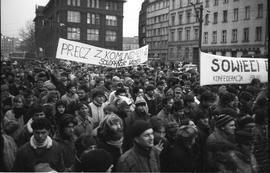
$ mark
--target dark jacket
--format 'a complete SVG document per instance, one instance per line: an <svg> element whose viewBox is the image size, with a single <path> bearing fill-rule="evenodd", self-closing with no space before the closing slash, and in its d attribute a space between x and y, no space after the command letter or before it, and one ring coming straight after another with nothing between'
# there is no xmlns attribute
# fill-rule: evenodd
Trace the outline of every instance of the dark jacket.
<svg viewBox="0 0 270 173"><path fill-rule="evenodd" d="M64 170L63 159L63 155L62 151L59 147L58 143L54 141L52 147L44 149L34 149L30 144L30 142L27 143L20 148L17 153L13 169L13 171L20 172L33 172L34 170L34 166L40 163L49 163L50 167L55 170L59 172L65 171Z"/></svg>
<svg viewBox="0 0 270 173"><path fill-rule="evenodd" d="M181 144L179 144L175 143L175 144L170 146L165 150L161 152L160 157L161 171L164 172L194 172L196 169L196 161L197 155L196 157L195 152L192 148L190 149Z"/></svg>
<svg viewBox="0 0 270 173"><path fill-rule="evenodd" d="M151 149L147 150L141 147L137 144L135 144L132 148L123 154L120 158L116 167L116 171L119 172L160 172L159 152L158 150L154 148L149 148Z"/></svg>

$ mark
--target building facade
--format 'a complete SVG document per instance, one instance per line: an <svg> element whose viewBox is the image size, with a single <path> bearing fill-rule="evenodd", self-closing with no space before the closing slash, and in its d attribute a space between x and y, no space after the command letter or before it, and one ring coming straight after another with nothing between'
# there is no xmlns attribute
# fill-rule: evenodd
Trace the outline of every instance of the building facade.
<svg viewBox="0 0 270 173"><path fill-rule="evenodd" d="M199 42L199 20L200 14L199 8L203 1L199 0L194 1L188 0L170 0L169 21L169 30L168 53L168 61L178 61L192 63L190 62L196 63L198 62Z"/></svg>
<svg viewBox="0 0 270 173"><path fill-rule="evenodd" d="M149 2L149 0L144 0L144 1L141 6L141 9L139 13L139 23L138 28L139 26L138 30L139 42L139 46L141 47L146 45L146 14L147 6Z"/></svg>
<svg viewBox="0 0 270 173"><path fill-rule="evenodd" d="M8 37L4 35L1 34L1 58L2 56L5 57L9 57L9 54L15 51L19 48L21 42L20 41L18 38Z"/></svg>
<svg viewBox="0 0 270 173"><path fill-rule="evenodd" d="M267 20L267 0L205 0L203 3L204 10L209 12L205 16L204 21L202 26L203 30L202 37L202 51L224 56L237 57L262 57L269 54L266 47L268 41Z"/></svg>
<svg viewBox="0 0 270 173"><path fill-rule="evenodd" d="M168 28L169 20L168 22L169 4L169 0L149 0L149 3L147 4L146 13L146 42L149 46L149 60L153 60L156 61L156 60L164 62L167 61L168 43Z"/></svg>
<svg viewBox="0 0 270 173"><path fill-rule="evenodd" d="M136 49L140 48L139 47L138 38L137 36L133 37L123 37L123 51L131 50Z"/></svg>
<svg viewBox="0 0 270 173"><path fill-rule="evenodd" d="M123 5L126 0L50 0L44 8L40 6L36 8L36 16L34 20L35 24L36 32L37 51L39 52L39 55L43 55L46 57L55 57L58 41L60 37L63 38L100 47L117 50L122 50L123 34Z"/></svg>

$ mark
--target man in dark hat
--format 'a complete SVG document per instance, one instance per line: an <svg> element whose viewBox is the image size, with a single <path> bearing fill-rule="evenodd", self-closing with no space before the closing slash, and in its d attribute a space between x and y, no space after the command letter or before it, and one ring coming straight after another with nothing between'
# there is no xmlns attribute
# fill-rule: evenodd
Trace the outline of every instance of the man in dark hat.
<svg viewBox="0 0 270 173"><path fill-rule="evenodd" d="M130 129L130 135L132 138L134 142L134 146L129 150L122 155L119 160L116 169L116 171L121 172L159 172L160 170L159 156L159 152L154 146L154 139L153 130L149 122L147 122L143 120L136 120L132 125Z"/></svg>
<svg viewBox="0 0 270 173"><path fill-rule="evenodd" d="M235 121L233 117L229 115L225 114L220 114L222 115L217 116L215 120L215 127L214 132L210 134L211 135L207 138L206 147L207 145L208 166L210 166L207 171L225 171L223 172L235 171L237 170L237 166L231 156L236 153L237 147L236 149L235 140Z"/></svg>

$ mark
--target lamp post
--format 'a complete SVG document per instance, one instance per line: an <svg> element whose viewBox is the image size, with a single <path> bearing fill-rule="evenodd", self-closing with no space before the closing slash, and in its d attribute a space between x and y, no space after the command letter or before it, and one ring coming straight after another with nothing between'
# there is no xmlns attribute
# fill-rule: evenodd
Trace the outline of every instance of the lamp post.
<svg viewBox="0 0 270 173"><path fill-rule="evenodd" d="M195 4L191 3L189 3L193 6L196 13L196 17L199 22L199 38L198 43L199 41L198 46L198 57L197 61L198 67L198 71L200 71L200 54L201 50L202 34L202 30L203 14L203 6L201 3L200 7L198 7L196 8ZM197 10L198 8L200 12L198 13L200 13L198 16Z"/></svg>

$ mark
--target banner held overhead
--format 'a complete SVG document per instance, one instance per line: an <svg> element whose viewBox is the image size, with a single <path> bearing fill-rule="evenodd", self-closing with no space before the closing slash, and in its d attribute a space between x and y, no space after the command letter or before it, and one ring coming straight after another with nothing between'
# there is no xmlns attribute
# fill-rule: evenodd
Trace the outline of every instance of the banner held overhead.
<svg viewBox="0 0 270 173"><path fill-rule="evenodd" d="M220 56L201 52L200 61L201 68L200 69L200 86L207 85L232 84L249 84L253 78L260 79L261 82L268 82L268 59L262 58L237 58Z"/></svg>
<svg viewBox="0 0 270 173"><path fill-rule="evenodd" d="M135 66L143 63L147 61L148 59L148 45L145 46L138 49L131 50L127 51L121 51L106 49L86 44L74 41L72 41L60 38L58 44L56 55L56 58L66 60L78 62L109 67L116 68L120 67Z"/></svg>

